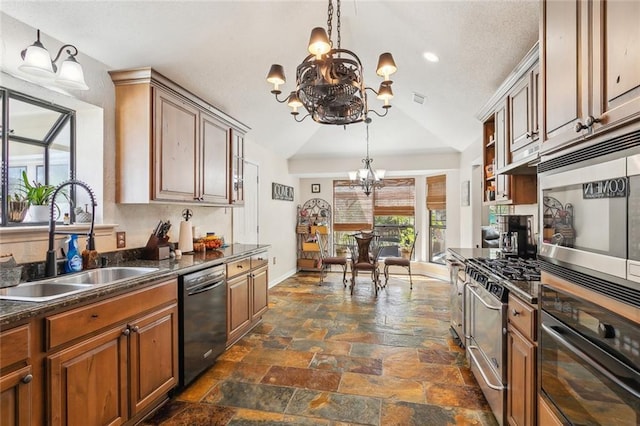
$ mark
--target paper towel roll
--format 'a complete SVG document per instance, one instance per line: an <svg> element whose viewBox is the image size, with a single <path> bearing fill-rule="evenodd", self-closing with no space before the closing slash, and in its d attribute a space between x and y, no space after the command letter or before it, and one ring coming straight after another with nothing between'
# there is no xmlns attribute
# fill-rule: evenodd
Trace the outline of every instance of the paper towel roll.
<svg viewBox="0 0 640 426"><path fill-rule="evenodd" d="M182 221L180 224L179 240L178 247L182 253L188 253L193 251L193 239L191 223L187 221Z"/></svg>

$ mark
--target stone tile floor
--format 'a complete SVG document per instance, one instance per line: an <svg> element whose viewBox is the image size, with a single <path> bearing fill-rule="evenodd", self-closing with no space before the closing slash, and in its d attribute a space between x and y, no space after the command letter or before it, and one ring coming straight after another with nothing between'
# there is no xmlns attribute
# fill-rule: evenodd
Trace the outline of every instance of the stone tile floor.
<svg viewBox="0 0 640 426"><path fill-rule="evenodd" d="M364 276L358 277L353 297L342 285L340 273L330 273L324 284L318 287L318 274L300 273L271 288L269 295L270 309L257 327L222 355L214 365L183 391L175 396L152 417L145 421L143 425L384 425L496 425L495 418L469 369L463 352L451 338L449 332L448 283L424 277L414 277L414 288L410 291L408 280L401 276L392 276L387 287L376 298L371 284Z"/></svg>

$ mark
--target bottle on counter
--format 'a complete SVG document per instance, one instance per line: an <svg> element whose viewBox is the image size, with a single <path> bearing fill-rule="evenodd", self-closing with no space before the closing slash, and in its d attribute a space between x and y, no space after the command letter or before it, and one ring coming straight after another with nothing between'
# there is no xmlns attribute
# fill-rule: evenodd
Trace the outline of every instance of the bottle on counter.
<svg viewBox="0 0 640 426"><path fill-rule="evenodd" d="M77 235L72 234L67 241L68 245L67 254L67 259L65 263L65 272L69 273L73 272L77 272L81 271L83 266L83 262L78 251Z"/></svg>

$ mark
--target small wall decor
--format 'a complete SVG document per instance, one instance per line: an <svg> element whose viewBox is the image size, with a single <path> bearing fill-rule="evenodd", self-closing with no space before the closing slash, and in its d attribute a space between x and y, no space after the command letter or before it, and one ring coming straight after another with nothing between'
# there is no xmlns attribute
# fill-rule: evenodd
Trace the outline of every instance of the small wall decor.
<svg viewBox="0 0 640 426"><path fill-rule="evenodd" d="M466 180L462 182L461 187L461 206L469 206L470 204L470 181Z"/></svg>
<svg viewBox="0 0 640 426"><path fill-rule="evenodd" d="M311 187L311 192L314 193L319 193L321 192L321 188L320 184L312 184Z"/></svg>
<svg viewBox="0 0 640 426"><path fill-rule="evenodd" d="M290 186L285 185L273 182L272 185L272 199L277 200L294 201L294 188Z"/></svg>

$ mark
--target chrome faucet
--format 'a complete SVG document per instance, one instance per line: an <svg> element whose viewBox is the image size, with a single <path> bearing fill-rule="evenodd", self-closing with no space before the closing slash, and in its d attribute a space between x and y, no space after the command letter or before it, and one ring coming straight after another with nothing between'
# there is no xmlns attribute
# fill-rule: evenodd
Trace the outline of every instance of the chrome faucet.
<svg viewBox="0 0 640 426"><path fill-rule="evenodd" d="M55 199L59 191L66 186L75 185L84 188L90 196L92 208L92 218L89 232L87 234L87 250L95 250L95 241L94 228L96 200L92 189L85 182L74 179L70 179L59 184L56 188L51 197L50 206L49 222L48 241L48 249L46 257L45 277L55 277L57 274L57 260L56 251L54 248L54 234L68 235L77 232L67 232L55 231L55 222L54 215Z"/></svg>

